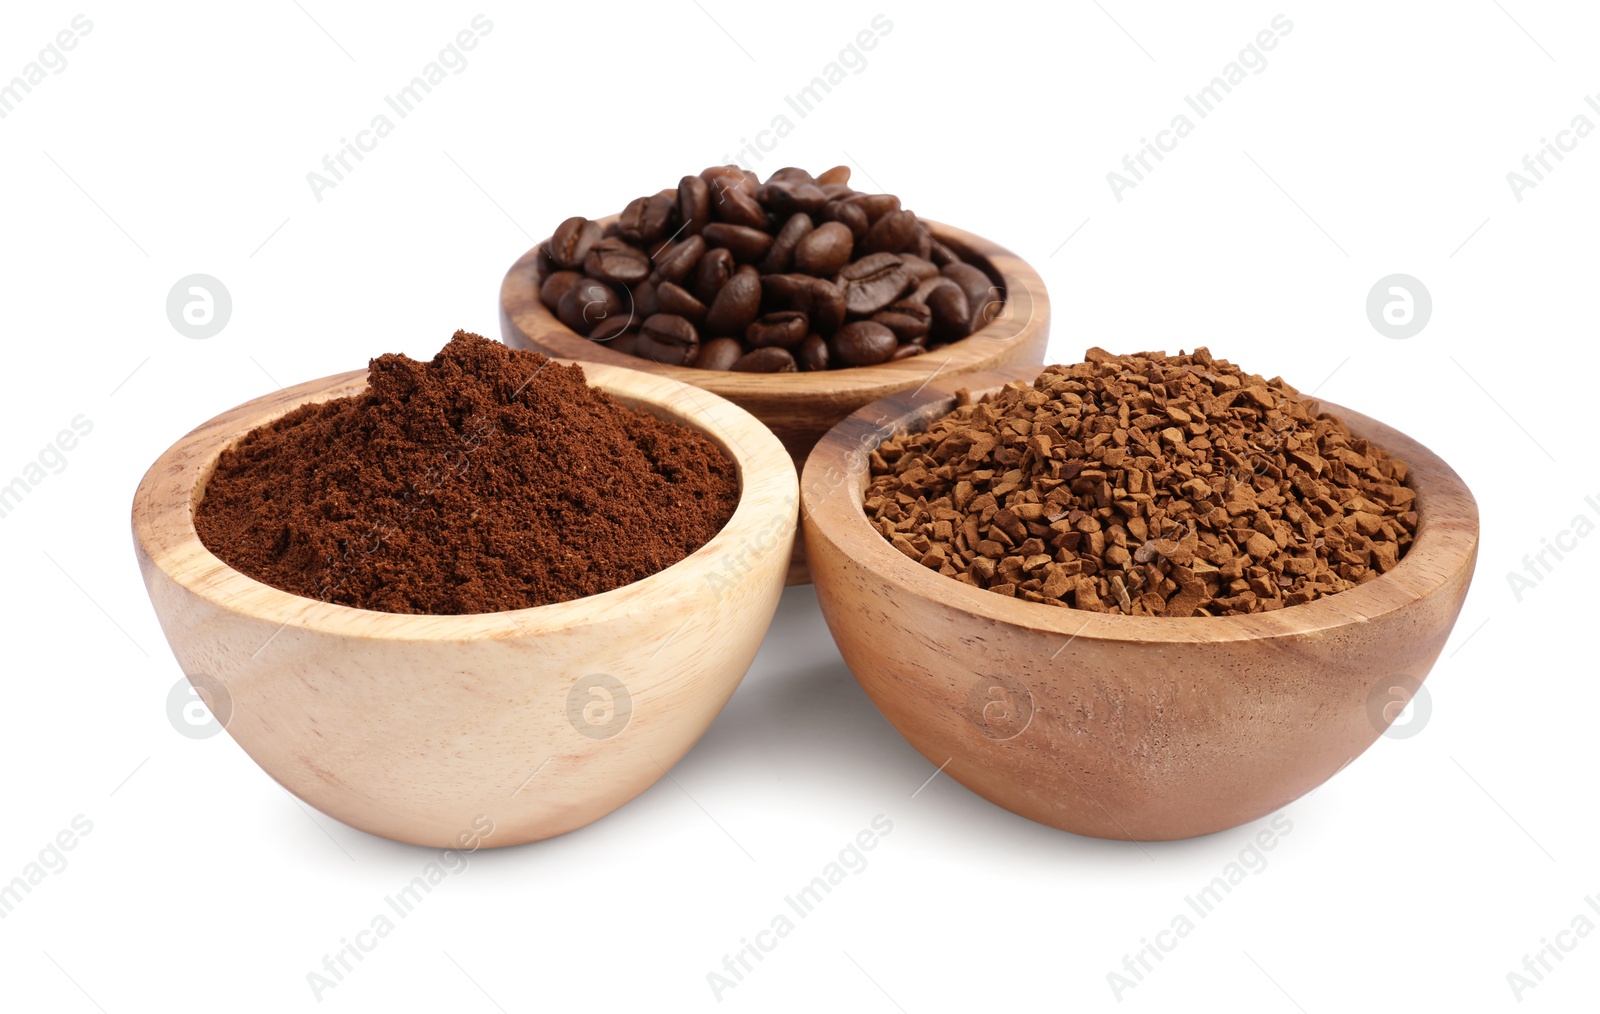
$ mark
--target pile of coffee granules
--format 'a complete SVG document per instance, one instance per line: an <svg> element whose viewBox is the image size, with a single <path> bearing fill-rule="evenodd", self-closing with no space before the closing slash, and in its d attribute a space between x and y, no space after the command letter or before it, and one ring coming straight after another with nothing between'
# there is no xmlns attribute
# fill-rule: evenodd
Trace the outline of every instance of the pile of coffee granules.
<svg viewBox="0 0 1600 1014"><path fill-rule="evenodd" d="M394 613L461 614L520 609L597 594L647 577L685 558L709 540L732 516L740 494L736 467L718 446L693 429L626 407L586 383L583 371L463 331L429 363L391 354L370 361L369 388L359 395L298 408L223 453L195 512L195 528L207 548L232 567L281 590L334 603Z"/></svg>
<svg viewBox="0 0 1600 1014"><path fill-rule="evenodd" d="M944 575L1006 596L1099 612L1170 617L1238 615L1278 609L1348 589L1393 568L1412 542L1418 523L1405 465L1360 438L1280 379L1264 380L1210 355L1205 348L1171 358L1157 351L1116 357L1096 347L1077 365L1047 367L1031 385L1016 382L975 404L962 391L955 410L922 432L891 438L873 454L864 505L870 521L899 551Z"/></svg>

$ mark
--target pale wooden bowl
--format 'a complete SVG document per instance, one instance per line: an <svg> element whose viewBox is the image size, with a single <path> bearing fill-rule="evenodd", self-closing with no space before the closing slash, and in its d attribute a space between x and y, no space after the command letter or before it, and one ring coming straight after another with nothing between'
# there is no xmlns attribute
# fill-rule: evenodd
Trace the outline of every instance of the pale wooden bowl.
<svg viewBox="0 0 1600 1014"><path fill-rule="evenodd" d="M249 432L300 405L354 394L366 387L365 369L307 383L243 404L192 431L155 461L136 491L132 516L136 550L148 591L170 645L192 683L226 691L227 731L264 770L299 798L347 824L383 837L430 847L460 847L466 834L491 847L531 842L580 828L614 810L656 782L702 735L746 673L775 611L783 586L797 517L797 477L782 444L748 413L717 397L659 376L585 363L587 378L625 404L692 425L722 447L737 463L742 491L734 516L711 541L684 560L636 583L586 598L517 611L453 616L399 615L320 602L269 587L225 565L199 541L191 519L220 453ZM619 680L595 688L579 681L594 674Z"/></svg>
<svg viewBox="0 0 1600 1014"><path fill-rule="evenodd" d="M1370 418L1324 402L1351 427L1408 463L1421 519L1417 538L1398 566L1371 582L1326 598L1256 616L1168 619L1101 614L1011 599L946 578L905 557L868 524L861 501L869 480L866 456L894 432L920 429L952 409L958 386L980 397L1012 379L1033 380L1039 366L936 381L919 393L891 397L862 409L826 435L808 460L802 479L802 514L817 597L844 659L869 696L913 747L950 776L991 801L1040 823L1094 837L1143 841L1185 838L1231 828L1275 811L1320 784L1372 744L1401 710L1397 694L1414 693L1444 646L1467 592L1479 543L1477 505L1457 473L1420 443Z"/></svg>
<svg viewBox="0 0 1600 1014"><path fill-rule="evenodd" d="M716 371L664 365L615 351L566 327L540 300L541 272L537 245L514 263L503 280L500 299L502 339L506 344L560 358L648 370L706 389L748 410L769 427L789 449L798 471L821 436L858 408L897 391L915 389L935 375L943 377L1016 365L1042 363L1048 338L1050 305L1043 281L1027 262L1003 247L972 234L919 217L930 233L962 258L982 268L1004 288L1006 298L1002 311L991 323L963 340L936 347L922 356L887 364L810 373L764 374ZM802 535L796 542L788 584L802 584L809 581ZM606 226L617 216L596 220Z"/></svg>

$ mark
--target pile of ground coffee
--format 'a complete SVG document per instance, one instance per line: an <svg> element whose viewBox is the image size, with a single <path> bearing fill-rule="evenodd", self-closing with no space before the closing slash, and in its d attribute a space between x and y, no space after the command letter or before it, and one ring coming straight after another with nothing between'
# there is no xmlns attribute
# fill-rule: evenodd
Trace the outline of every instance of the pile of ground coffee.
<svg viewBox="0 0 1600 1014"><path fill-rule="evenodd" d="M739 495L736 467L720 448L693 429L629 408L586 384L583 370L459 331L430 363L390 354L371 361L367 391L355 396L302 407L251 433L222 455L195 513L195 527L205 545L232 568L285 591L334 603L395 613L462 614L519 609L593 595L642 579L679 561L708 541L732 517Z"/></svg>
<svg viewBox="0 0 1600 1014"><path fill-rule="evenodd" d="M1412 542L1418 523L1405 465L1351 432L1279 378L1267 381L1211 356L1205 348L1171 358L1159 352L1114 356L1096 347L1080 365L1046 367L1032 385L1016 382L975 404L963 392L954 411L925 430L888 440L872 455L865 509L874 526L904 554L949 577L1008 596L1100 612L1173 617L1238 615L1301 604L1364 582L1394 567Z"/></svg>

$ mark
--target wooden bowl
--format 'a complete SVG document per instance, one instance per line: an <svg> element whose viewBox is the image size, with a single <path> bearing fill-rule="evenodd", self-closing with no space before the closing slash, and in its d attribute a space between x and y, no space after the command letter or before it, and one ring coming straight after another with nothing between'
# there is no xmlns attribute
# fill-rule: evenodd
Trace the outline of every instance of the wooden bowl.
<svg viewBox="0 0 1600 1014"><path fill-rule="evenodd" d="M1449 635L1469 586L1478 544L1477 505L1458 474L1420 443L1372 419L1325 402L1357 435L1369 438L1407 463L1421 521L1416 541L1395 569L1352 590L1257 616L1168 619L1101 614L1012 599L944 577L905 557L868 524L861 501L869 479L866 456L891 434L922 429L951 410L958 386L980 397L1015 379L1032 381L1039 366L936 381L919 393L890 397L859 411L824 436L806 465L802 481L802 512L816 593L844 659L866 692L903 736L933 764L983 797L1037 822L1088 836L1133 840L1174 840L1227 829L1271 813L1323 782L1374 742L1427 674Z"/></svg>
<svg viewBox="0 0 1600 1014"><path fill-rule="evenodd" d="M706 389L746 409L768 426L791 452L798 472L821 435L860 407L895 392L917 388L934 376L945 377L1007 366L1042 363L1048 338L1050 301L1041 278L1026 262L1005 248L967 232L920 218L935 238L966 260L985 270L1006 293L1005 305L993 322L963 340L939 346L922 356L887 364L810 373L764 374L726 372L664 365L613 350L564 326L538 296L542 280L538 246L528 251L507 272L501 288L501 330L504 343L559 358L649 370ZM803 537L796 541L788 584L808 582ZM613 216L597 220L604 226L616 220Z"/></svg>
<svg viewBox="0 0 1600 1014"><path fill-rule="evenodd" d="M174 655L229 733L262 768L296 796L345 823L383 837L430 847L462 847L470 836L486 847L525 843L577 829L607 814L648 788L699 739L742 679L771 620L782 590L796 520L798 479L785 449L756 419L730 403L666 378L608 366L585 364L588 380L625 404L692 425L722 447L737 464L742 492L733 518L707 544L680 562L643 580L591 597L516 611L450 616L400 615L331 604L280 591L233 570L208 551L194 532L193 513L220 453L249 432L300 405L356 394L367 385L364 369L308 383L241 405L194 430L162 455L143 478L132 505L135 546L148 591Z"/></svg>

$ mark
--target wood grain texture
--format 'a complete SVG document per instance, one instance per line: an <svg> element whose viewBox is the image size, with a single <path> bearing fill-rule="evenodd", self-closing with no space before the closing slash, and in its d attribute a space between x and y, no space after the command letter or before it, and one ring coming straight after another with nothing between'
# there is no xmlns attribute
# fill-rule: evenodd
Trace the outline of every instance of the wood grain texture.
<svg viewBox="0 0 1600 1014"><path fill-rule="evenodd" d="M736 513L720 533L688 558L639 582L588 598L516 611L462 616L403 616L324 603L274 589L228 567L200 544L192 514L221 450L295 406L357 393L366 386L365 370L299 385L230 410L185 436L155 462L137 489L132 516L135 546L146 586L169 643L191 682L218 684L226 691L227 731L263 769L301 799L350 825L387 838L433 847L456 846L487 818L494 828L481 842L492 848L542 839L586 825L633 798L661 777L701 736L744 676L777 607L790 553L798 503L796 471L780 443L754 417L723 400L657 375L584 363L589 380L629 405L694 426L724 448L737 463L742 491ZM624 695L574 686L592 673L610 675L627 688ZM626 712L626 723L608 737L595 736Z"/></svg>
<svg viewBox="0 0 1600 1014"><path fill-rule="evenodd" d="M951 410L958 385L980 396L1012 379L1033 380L1039 366L936 381L919 393L889 397L854 414L820 441L802 477L802 514L815 586L827 622L852 673L898 731L933 764L981 795L1031 820L1089 836L1146 841L1185 838L1230 828L1273 812L1317 786L1370 746L1399 712L1394 686L1413 690L1425 678L1451 631L1470 582L1478 545L1478 507L1460 477L1424 445L1376 421L1324 401L1323 407L1408 464L1421 520L1415 543L1394 570L1354 589L1263 615L1169 619L1102 614L1015 600L949 579L905 557L869 525L862 504L869 452L897 431L918 430Z"/></svg>
<svg viewBox="0 0 1600 1014"><path fill-rule="evenodd" d="M652 371L712 392L746 409L768 426L790 452L799 471L820 436L860 407L894 392L915 389L936 375L943 377L1010 366L1042 363L1048 338L1050 311L1048 294L1041 278L1024 260L1003 247L959 229L918 218L934 236L966 260L984 269L1006 292L1005 308L992 323L965 339L935 348L923 356L881 365L810 373L766 374L723 372L664 365L612 350L565 327L539 299L540 273L537 247L529 250L510 269L503 280L500 301L502 339L509 345L562 358ZM797 541L788 584L808 582L802 538ZM604 226L615 220L613 216L597 220Z"/></svg>

